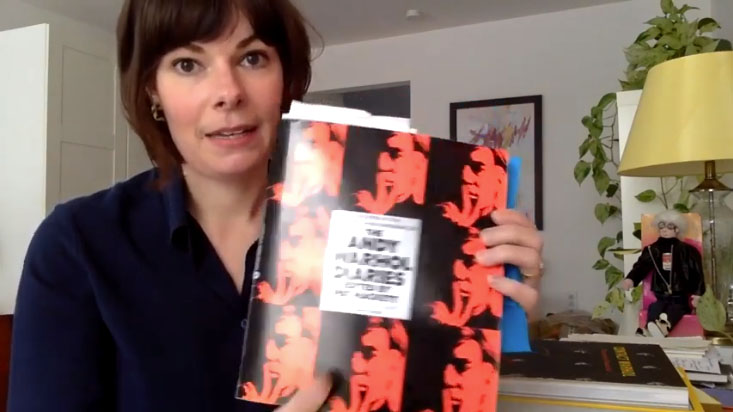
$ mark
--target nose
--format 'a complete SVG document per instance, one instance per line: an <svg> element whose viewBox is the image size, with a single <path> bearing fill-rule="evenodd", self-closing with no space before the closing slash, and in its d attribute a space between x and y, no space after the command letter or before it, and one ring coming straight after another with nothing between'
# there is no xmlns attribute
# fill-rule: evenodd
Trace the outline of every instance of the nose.
<svg viewBox="0 0 733 412"><path fill-rule="evenodd" d="M219 68L215 73L214 77L215 81L215 105L215 109L229 111L241 107L245 101L245 88L243 82L238 73L236 68L227 65Z"/></svg>

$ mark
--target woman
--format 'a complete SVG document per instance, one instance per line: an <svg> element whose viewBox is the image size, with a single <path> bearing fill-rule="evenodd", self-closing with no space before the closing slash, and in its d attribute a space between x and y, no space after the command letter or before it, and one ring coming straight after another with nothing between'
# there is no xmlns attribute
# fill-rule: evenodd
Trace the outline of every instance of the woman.
<svg viewBox="0 0 733 412"><path fill-rule="evenodd" d="M30 246L22 276L15 316L9 411L252 411L266 409L234 399L256 242L261 228L267 163L281 113L304 95L310 78L310 47L300 13L286 0L206 0L182 3L178 0L126 0L118 24L118 57L123 101L129 121L143 141L156 168L99 193L60 205L40 226ZM539 273L542 240L532 225L517 213L506 211L493 215L498 226L481 234L489 249L476 258L482 264L514 263L528 273ZM283 410L314 412L327 396L332 381L325 376L298 394ZM492 286L519 301L530 312L537 303L537 287L497 278Z"/></svg>

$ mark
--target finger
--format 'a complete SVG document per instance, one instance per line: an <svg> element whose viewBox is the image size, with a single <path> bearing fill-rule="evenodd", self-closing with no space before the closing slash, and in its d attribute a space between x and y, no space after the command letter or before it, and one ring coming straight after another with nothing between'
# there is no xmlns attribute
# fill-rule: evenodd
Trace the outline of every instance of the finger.
<svg viewBox="0 0 733 412"><path fill-rule="evenodd" d="M480 232L480 236L483 242L489 247L504 244L511 244L528 247L536 250L541 251L543 247L543 239L535 229L524 226L510 224L512 225L502 225L484 229Z"/></svg>
<svg viewBox="0 0 733 412"><path fill-rule="evenodd" d="M504 244L476 252L475 258L476 262L485 266L493 266L505 264L511 264L517 266L522 271L526 273L539 274L541 270L541 258L538 250L532 248L521 246Z"/></svg>
<svg viewBox="0 0 733 412"><path fill-rule="evenodd" d="M516 210L508 209L495 210L495 211L491 213L491 218L493 222L497 225L507 225L512 224L535 229L536 227L526 216Z"/></svg>
<svg viewBox="0 0 733 412"><path fill-rule="evenodd" d="M489 280L490 286L504 295L514 300L529 314L533 312L537 305L539 297L539 293L537 289L533 287L508 278L497 276L489 276Z"/></svg>
<svg viewBox="0 0 733 412"><path fill-rule="evenodd" d="M322 406L329 396L333 381L331 374L327 374L318 378L306 387L301 389L284 405L276 410L280 412L316 412Z"/></svg>

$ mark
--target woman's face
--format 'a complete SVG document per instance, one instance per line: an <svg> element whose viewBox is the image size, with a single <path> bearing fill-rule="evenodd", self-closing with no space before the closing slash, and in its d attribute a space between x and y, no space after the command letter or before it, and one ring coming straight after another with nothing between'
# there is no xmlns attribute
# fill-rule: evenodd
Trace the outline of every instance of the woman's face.
<svg viewBox="0 0 733 412"><path fill-rule="evenodd" d="M254 167L262 164L268 158L281 114L281 103L283 91L283 70L276 50L255 37L247 17L242 16L219 38L210 42L193 44L171 51L163 57L156 73L153 99L160 103L173 140L184 160L184 171L216 179L225 179L241 177Z"/></svg>

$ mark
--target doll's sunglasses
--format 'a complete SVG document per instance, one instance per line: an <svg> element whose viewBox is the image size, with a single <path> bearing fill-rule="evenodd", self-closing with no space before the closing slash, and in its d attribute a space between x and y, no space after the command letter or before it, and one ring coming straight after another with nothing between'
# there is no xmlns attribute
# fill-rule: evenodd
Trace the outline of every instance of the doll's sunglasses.
<svg viewBox="0 0 733 412"><path fill-rule="evenodd" d="M676 225L672 223L667 223L661 222L658 224L658 228L660 229L664 229L665 228L671 230L676 230L677 228L677 226Z"/></svg>

